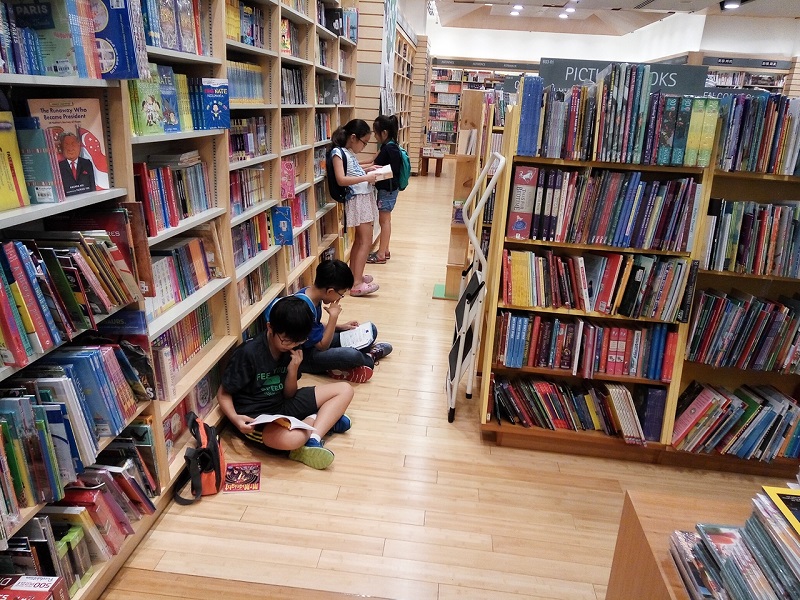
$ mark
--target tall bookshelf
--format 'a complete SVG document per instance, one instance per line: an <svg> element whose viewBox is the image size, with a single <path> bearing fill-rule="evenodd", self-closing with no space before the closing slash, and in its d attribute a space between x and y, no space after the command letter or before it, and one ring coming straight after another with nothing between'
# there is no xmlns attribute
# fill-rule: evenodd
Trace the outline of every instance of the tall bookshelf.
<svg viewBox="0 0 800 600"><path fill-rule="evenodd" d="M150 235L139 229L150 251L213 226L218 233L225 272L147 323L146 337L152 343L204 305L211 316L209 338L174 375L174 393L138 405L134 416L151 416L161 495L153 499L157 512L134 523L135 534L127 537L120 552L109 561L95 565L95 575L77 594L77 600L96 599L171 500L171 491L184 465L183 454L191 442L187 433L174 440L164 436L172 414L190 392L242 341L242 333L255 323L271 300L310 283L322 253L332 250L334 256L343 259L347 250L342 234L340 205L328 198L322 161L331 131L354 115L357 44L323 26L321 10L340 6L339 2L319 3L304 0L290 5L270 0L243 3L264 11L263 48L242 41L227 29L225 0L201 0L202 14L198 21L207 42L207 54L202 55L147 46L148 60L191 77L229 78L232 71L244 65L258 74L260 93L231 94L230 111L232 120L263 118L266 128L264 151L245 158L230 156L228 129L193 130L151 135L135 135L132 128L131 94L127 82L61 77L0 74L0 87L16 105L28 98L96 98L100 101L109 167L110 189L69 197L61 203L32 205L0 213L0 231L13 240L14 230L40 229L42 219L84 209L111 207L137 200L134 163L145 162L152 154L178 154L196 149L207 168L209 208ZM244 258L233 251L238 229L260 220L270 221L271 208L292 203L281 195L281 160L295 161L294 195L302 197L299 222L293 224L294 246L269 245ZM297 101L281 102L282 67L296 70L305 97ZM246 207L231 204L232 181L245 175L258 190ZM297 44L291 52L281 52L281 19L291 21ZM282 117L290 117L298 128L297 143L282 143ZM256 275L263 278L256 298L241 292ZM37 514L42 505L22 510L22 520L9 535ZM215 425L223 418L217 406L204 419ZM0 381L13 376L20 369L1 367ZM143 298L126 308L145 310Z"/></svg>
<svg viewBox="0 0 800 600"><path fill-rule="evenodd" d="M433 67L430 80L428 104L429 108L427 136L427 144L442 148L449 154L456 154L459 114L459 106L461 97L463 69L447 69Z"/></svg>
<svg viewBox="0 0 800 600"><path fill-rule="evenodd" d="M756 385L767 384L796 397L800 380L799 375L728 368L718 368L685 360L684 353L692 322L671 322L666 326L677 335L676 356L671 372L654 379L595 372L588 383L614 382L632 389L636 386L652 386L664 389L666 397L660 440L643 446L626 444L621 437L611 437L598 431L550 430L535 426L527 428L504 421L499 423L487 412L492 378L536 378L576 385L583 383L580 371L574 376L568 371L537 366L507 367L497 361L493 342L499 327L498 318L502 312L565 319L587 317L610 326L641 328L651 327L651 321L626 317L620 314L594 314L575 309L534 307L504 303L500 288L504 250L542 252L549 248L557 254L579 255L603 250L631 255L659 253L650 250L535 240L522 240L506 237L510 197L514 168L525 166L563 170L614 171L620 173L639 171L643 179L688 178L703 186L697 219L694 223L696 234L694 246L688 251L660 252L665 256L679 257L689 261L702 258L707 243L707 214L711 197L759 204L800 200L800 178L790 176L723 171L715 167L716 154L708 167L677 167L516 156L520 112L515 106L506 122L503 140L503 153L514 167L503 173L499 186L490 239L486 305L487 315L485 342L481 355L481 429L502 445L576 454L608 457L693 468L702 468L764 475L793 476L797 469L797 460L779 457L770 462L740 459L734 456L680 451L672 446L672 437L679 397L693 380L732 389L743 384ZM696 310L698 292L711 288L729 292L736 289L775 301L780 294L788 296L800 291L799 280L773 276L699 270L692 310Z"/></svg>
<svg viewBox="0 0 800 600"><path fill-rule="evenodd" d="M408 150L412 174L419 173L422 147L425 145L428 114L428 86L430 75L430 45L427 36L418 36L416 52L414 56L411 107L411 126Z"/></svg>
<svg viewBox="0 0 800 600"><path fill-rule="evenodd" d="M402 28L398 26L395 44L394 69L395 113L399 121L398 143L408 150L411 137L412 105L412 93L414 62L416 51L415 45Z"/></svg>

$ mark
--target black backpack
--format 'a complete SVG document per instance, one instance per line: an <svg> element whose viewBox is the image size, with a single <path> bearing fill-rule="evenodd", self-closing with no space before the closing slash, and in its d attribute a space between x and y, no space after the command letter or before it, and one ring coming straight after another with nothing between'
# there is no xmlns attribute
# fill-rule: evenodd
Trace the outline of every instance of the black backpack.
<svg viewBox="0 0 800 600"><path fill-rule="evenodd" d="M348 201L352 195L352 191L350 186L340 186L337 182L333 166L332 155L332 147L328 152L326 158L326 170L329 193L332 199L340 203L344 203ZM343 163L343 168L346 175L347 172L347 161L346 154L343 150L341 156Z"/></svg>

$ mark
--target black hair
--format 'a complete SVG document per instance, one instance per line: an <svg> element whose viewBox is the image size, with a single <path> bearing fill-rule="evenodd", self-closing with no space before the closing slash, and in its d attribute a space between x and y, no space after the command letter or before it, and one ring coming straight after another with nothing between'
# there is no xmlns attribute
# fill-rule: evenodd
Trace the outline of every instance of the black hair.
<svg viewBox="0 0 800 600"><path fill-rule="evenodd" d="M352 119L342 127L337 128L331 136L332 145L336 147L342 147L346 146L347 141L351 135L355 135L358 139L363 137L371 132L369 125L362 119Z"/></svg>
<svg viewBox="0 0 800 600"><path fill-rule="evenodd" d="M397 141L399 129L399 123L396 115L386 116L388 115L380 115L374 120L373 128L376 134L384 132L388 134L388 141Z"/></svg>
<svg viewBox="0 0 800 600"><path fill-rule="evenodd" d="M293 295L282 298L273 305L269 315L269 323L274 333L283 335L293 341L302 341L308 338L313 326L315 317L306 301Z"/></svg>
<svg viewBox="0 0 800 600"><path fill-rule="evenodd" d="M354 283L354 276L348 264L338 259L321 261L316 270L315 274L314 287L322 289L327 289L332 288L337 291L349 289L353 287Z"/></svg>

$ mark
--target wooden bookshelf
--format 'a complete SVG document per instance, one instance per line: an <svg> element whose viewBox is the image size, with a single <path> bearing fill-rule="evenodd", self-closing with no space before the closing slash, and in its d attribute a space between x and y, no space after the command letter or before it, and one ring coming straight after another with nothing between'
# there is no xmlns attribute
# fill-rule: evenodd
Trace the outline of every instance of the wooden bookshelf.
<svg viewBox="0 0 800 600"><path fill-rule="evenodd" d="M175 373L174 396L138 404L135 415L152 417L157 470L161 476L161 495L153 499L158 511L135 524L136 533L126 539L121 553L104 563L95 566L96 574L76 596L82 600L96 600L172 498L171 489L183 465L183 453L190 436L184 436L172 461L168 461L163 423L166 417L216 368L224 364L231 351L242 341L242 332L260 319L269 302L294 290L291 286L310 283L321 253L333 248L336 258L345 258L347 248L341 240L342 206L328 199L324 173L314 171L314 153L330 141L315 139L314 118L317 111L329 115L331 130L355 114L357 45L318 24L317 3L307 0L302 11L272 0L243 0L264 12L264 48L226 37L226 6L224 0L201 0L206 16L200 23L209 46L207 56L148 46L148 60L192 77L227 78L229 60L257 65L264 86L261 98L238 98L230 103L231 117L265 117L267 154L243 160L231 160L228 149L229 138L227 129L196 130L137 136L132 130L131 98L127 82L8 74L0 74L0 86L6 93L13 87L15 99L64 96L98 98L101 102L111 188L70 197L61 203L33 205L0 213L0 228L11 238L15 230L39 229L41 219L87 208L116 206L117 202L136 201L133 163L147 161L150 154L166 154L197 150L207 168L209 208L149 237L140 232L149 249L210 226L217 229L225 271L149 323L144 335L151 343L201 306L207 305L211 316L209 341ZM255 218L269 217L272 208L288 202L280 197L280 160L296 160L296 193L306 195L306 212L294 230L297 243L309 240L299 260L291 262L292 247L270 245L237 266L234 262L233 229ZM256 169L264 197L238 214L231 215L230 179L247 169ZM281 105L281 66L299 67L306 99L305 104ZM238 285L268 265L270 278L253 304L240 306ZM315 104L315 77L319 75L342 82L344 95L337 104ZM300 144L281 151L281 115L298 114L300 119ZM298 27L299 54L293 56L280 52L280 19L287 18ZM22 510L23 524L37 514L41 505ZM205 420L217 424L223 415L217 406ZM0 379L8 378L23 369L1 367ZM322 39L327 53L323 62L317 54ZM127 308L145 310L144 300ZM339 1L325 0L328 7L341 6ZM29 357L33 363L48 353ZM348 6L357 6L357 0L345 0Z"/></svg>
<svg viewBox="0 0 800 600"><path fill-rule="evenodd" d="M398 143L408 151L411 138L412 104L412 94L414 59L416 52L416 46L407 33L398 24L396 32L394 59L394 81L395 111L399 124Z"/></svg>
<svg viewBox="0 0 800 600"><path fill-rule="evenodd" d="M592 318L592 313L572 309L527 307L503 303L500 293L502 250L529 250L549 248L570 254L601 251L620 253L630 252L699 260L705 253L708 202L711 197L729 200L768 203L800 200L800 177L751 173L728 173L715 170L716 156L712 156L711 167L671 167L524 157L515 157L520 114L515 106L504 130L503 152L510 164L603 169L621 172L636 170L655 179L691 178L703 186L695 227L695 237L691 252L656 251L585 244L568 244L506 238L509 196L512 188L512 168L507 169L499 183L489 251L484 344L481 353L481 429L499 444L541 450L607 457L689 468L709 469L774 476L795 476L797 469L797 460L780 457L768 462L727 455L690 453L673 448L671 442L679 396L694 380L733 389L741 385L771 385L788 395L797 396L800 385L800 375L716 367L683 360L692 321L670 324L671 330L677 332L677 355L670 379L662 381L599 373L593 373L593 380L615 382L627 386L642 384L666 389L666 404L659 443L648 442L646 446L629 445L617 438L593 431L547 430L535 426L527 428L504 421L500 423L487 411L490 391L490 374L511 378L534 375L553 381L580 383L581 378L559 370L534 367L510 368L497 364L493 357L498 311L509 310L524 314L568 315ZM800 280L781 277L700 270L697 277L694 305L701 290L712 288L727 292L737 289L776 301L781 294L790 296L800 290ZM595 315L595 322L611 322L619 315ZM652 319L634 319L646 327Z"/></svg>

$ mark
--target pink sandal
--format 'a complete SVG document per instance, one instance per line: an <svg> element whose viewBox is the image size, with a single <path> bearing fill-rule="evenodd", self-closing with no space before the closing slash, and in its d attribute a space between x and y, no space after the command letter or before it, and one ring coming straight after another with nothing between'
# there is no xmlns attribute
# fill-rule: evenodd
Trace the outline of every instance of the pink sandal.
<svg viewBox="0 0 800 600"><path fill-rule="evenodd" d="M367 283L366 281L361 284L352 288L350 291L350 295L356 297L364 296L371 294L375 292L379 289L379 285L373 282Z"/></svg>
<svg viewBox="0 0 800 600"><path fill-rule="evenodd" d="M373 276L366 274L364 274L362 278L364 283L368 284L373 282L374 279Z"/></svg>

